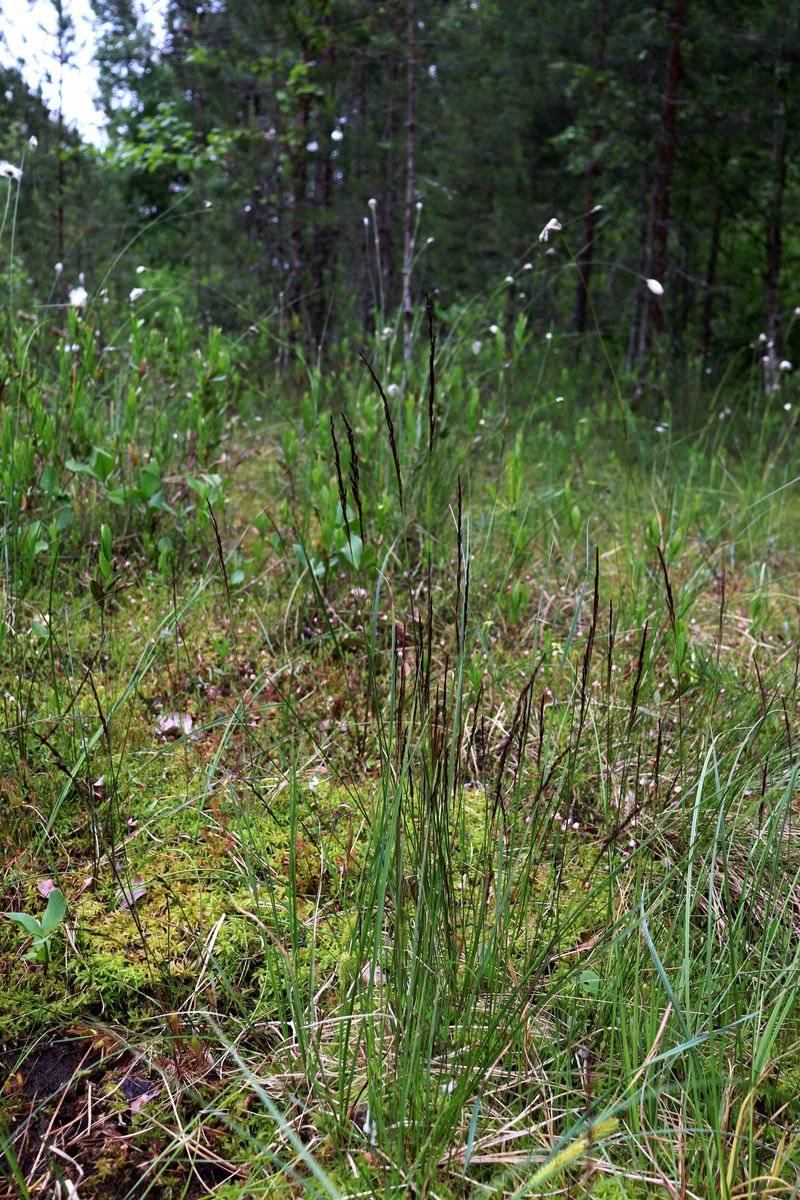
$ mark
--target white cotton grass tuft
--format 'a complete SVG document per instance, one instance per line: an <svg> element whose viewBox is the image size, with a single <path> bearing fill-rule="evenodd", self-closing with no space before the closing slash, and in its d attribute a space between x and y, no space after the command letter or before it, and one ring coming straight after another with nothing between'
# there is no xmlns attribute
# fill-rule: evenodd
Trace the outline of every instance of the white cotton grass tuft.
<svg viewBox="0 0 800 1200"><path fill-rule="evenodd" d="M479 339L475 339L471 344L471 348L472 354L476 356L480 354L482 347L482 343Z"/></svg>
<svg viewBox="0 0 800 1200"><path fill-rule="evenodd" d="M59 261L54 264L54 270L57 275L60 275L63 271L64 267L62 262Z"/></svg>
<svg viewBox="0 0 800 1200"><path fill-rule="evenodd" d="M147 270L147 267L144 265L140 265L136 267L135 274L141 274Z"/></svg>
<svg viewBox="0 0 800 1200"><path fill-rule="evenodd" d="M340 128L335 128L331 133L331 139L335 142L342 142L344 135Z"/></svg>
<svg viewBox="0 0 800 1200"><path fill-rule="evenodd" d="M788 360L784 359L779 362L779 371L793 371L793 364Z"/></svg>
<svg viewBox="0 0 800 1200"><path fill-rule="evenodd" d="M544 336L545 336L545 340L549 342L553 340L553 334L551 331L547 331Z"/></svg>
<svg viewBox="0 0 800 1200"><path fill-rule="evenodd" d="M363 1132L369 1143L373 1147L377 1146L377 1127L371 1116L369 1107L367 1106L363 1124Z"/></svg>
<svg viewBox="0 0 800 1200"><path fill-rule="evenodd" d="M555 217L550 219L539 234L539 239L540 243L546 243L549 239L550 233L561 231L562 227L561 222Z"/></svg>
<svg viewBox="0 0 800 1200"><path fill-rule="evenodd" d="M88 293L82 285L70 289L68 294L69 304L73 307L80 309L85 308L88 300Z"/></svg>
<svg viewBox="0 0 800 1200"><path fill-rule="evenodd" d="M130 291L129 296L129 300L134 303L139 299L145 294L146 289L139 287L135 287Z"/></svg>
<svg viewBox="0 0 800 1200"><path fill-rule="evenodd" d="M497 324L491 324L489 327L489 333L496 336L499 332L499 328Z"/></svg>
<svg viewBox="0 0 800 1200"><path fill-rule="evenodd" d="M35 135L31 135L29 139L29 147L32 153L38 148L38 139Z"/></svg>
<svg viewBox="0 0 800 1200"><path fill-rule="evenodd" d="M369 208L374 212L377 207L377 199L374 197L370 197L367 202Z"/></svg>
<svg viewBox="0 0 800 1200"><path fill-rule="evenodd" d="M655 296L663 296L664 292L664 287L659 281L653 278L648 278L645 282L648 290Z"/></svg>
<svg viewBox="0 0 800 1200"><path fill-rule="evenodd" d="M20 182L23 173L21 169L6 160L0 160L0 176L3 176L15 182Z"/></svg>
<svg viewBox="0 0 800 1200"><path fill-rule="evenodd" d="M514 285L514 279L512 275L507 275L504 280L504 283L508 285Z"/></svg>
<svg viewBox="0 0 800 1200"><path fill-rule="evenodd" d="M312 140L307 143L306 149L310 153L315 153L319 150L319 145L316 140Z"/></svg>

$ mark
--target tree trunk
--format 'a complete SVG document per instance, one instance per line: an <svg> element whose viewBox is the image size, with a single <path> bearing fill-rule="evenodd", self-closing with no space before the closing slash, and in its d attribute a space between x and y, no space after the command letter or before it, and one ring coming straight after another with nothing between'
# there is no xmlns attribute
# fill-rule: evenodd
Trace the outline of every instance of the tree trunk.
<svg viewBox="0 0 800 1200"><path fill-rule="evenodd" d="M710 346L714 293L721 235L723 210L721 203L717 203L714 215L709 253L704 288L704 299L701 317L700 342L700 352L702 360L706 360L709 354Z"/></svg>
<svg viewBox="0 0 800 1200"><path fill-rule="evenodd" d="M772 162L770 195L766 231L765 295L767 322L767 345L763 361L764 367L765 393L770 394L778 389L780 378L778 342L780 331L780 278L781 270L783 201L786 173L786 144L787 132L786 109L786 89L781 60L774 66L775 82L775 98L773 116Z"/></svg>
<svg viewBox="0 0 800 1200"><path fill-rule="evenodd" d="M55 4L57 20L57 47L59 70L57 127L58 131L57 150L57 196L56 219L56 260L63 264L65 251L65 152L63 98L64 90L64 71L68 60L67 47L67 22L61 0L56 0ZM63 291L64 272L60 272L58 280L59 289Z"/></svg>
<svg viewBox="0 0 800 1200"><path fill-rule="evenodd" d="M578 270L578 278L572 330L580 336L585 332L588 304L589 286L593 265L595 238L595 232L599 211L595 201L594 182L599 174L598 168L594 164L587 172L590 184L586 205L581 242L577 260ZM580 341L577 342L576 352L580 353ZM593 133L593 144L599 135Z"/></svg>
<svg viewBox="0 0 800 1200"><path fill-rule="evenodd" d="M288 306L299 308L302 321L305 326L305 306L303 298L304 254L303 224L305 215L305 204L307 189L307 143L310 112L310 96L304 89L300 97L297 112L297 123L290 155L290 172L291 176L290 203L289 255L291 272L286 289ZM303 35L301 39L301 62L306 65L311 58L307 38Z"/></svg>
<svg viewBox="0 0 800 1200"><path fill-rule="evenodd" d="M578 276L573 322L573 331L579 335L585 332L589 293L589 284L593 266L595 238L595 233L599 212L597 204L597 185L601 172L596 156L601 131L599 123L595 121L592 126L590 137L591 153L590 162L586 172L587 194L581 242L577 258ZM604 5L598 33L597 70L600 75L605 68L606 43L609 23L608 6ZM581 336L576 340L576 355L580 354Z"/></svg>
<svg viewBox="0 0 800 1200"><path fill-rule="evenodd" d="M669 19L670 37L662 105L646 243L645 277L655 279L663 285L667 266L667 244L669 228L669 208L676 147L677 113L682 38L687 18L687 0L673 0ZM638 358L640 373L644 370L652 325L659 332L663 327L663 310L661 298L645 287L639 331Z"/></svg>
<svg viewBox="0 0 800 1200"><path fill-rule="evenodd" d="M402 279L403 336L404 362L408 365L411 355L413 312L411 289L411 282L415 237L415 213L414 204L415 182L415 52L414 29L414 0L408 0L407 7L406 90L406 167L404 221L404 237Z"/></svg>

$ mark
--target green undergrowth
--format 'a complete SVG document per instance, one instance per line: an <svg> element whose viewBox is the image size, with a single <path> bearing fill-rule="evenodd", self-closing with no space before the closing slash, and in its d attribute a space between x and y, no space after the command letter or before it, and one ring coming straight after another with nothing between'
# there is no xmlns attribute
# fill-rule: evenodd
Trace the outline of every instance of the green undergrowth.
<svg viewBox="0 0 800 1200"><path fill-rule="evenodd" d="M691 445L619 412L619 398L605 390L595 411L566 419L539 395L529 409L470 375L454 353L435 399L421 366L386 402L370 381L308 371L297 406L225 431L222 419L188 457L175 447L161 502L121 488L140 460L141 428L128 455L99 479L58 459L59 500L34 462L28 482L7 478L9 566L3 630L2 851L3 910L39 914L53 885L68 901L45 962L30 961L19 925L0 921L0 1038L6 1107L0 1142L7 1170L35 1196L82 1169L86 1194L101 1196L519 1196L717 1195L738 1200L791 1188L800 1168L795 1091L800 1049L795 989L800 915L796 734L798 694L795 450L786 427L765 421L747 442L710 424ZM71 506L71 521L26 561L20 530L51 502ZM183 367L153 342L146 370L167 391ZM194 382L211 415L218 381ZM205 496L186 481L207 476Z"/></svg>

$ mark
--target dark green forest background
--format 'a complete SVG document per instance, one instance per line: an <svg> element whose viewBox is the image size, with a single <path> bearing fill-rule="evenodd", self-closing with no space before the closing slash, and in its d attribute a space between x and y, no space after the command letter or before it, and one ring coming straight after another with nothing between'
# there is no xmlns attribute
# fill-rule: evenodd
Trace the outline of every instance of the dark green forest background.
<svg viewBox="0 0 800 1200"><path fill-rule="evenodd" d="M164 38L157 40L131 0L92 0L102 33L97 56L110 138L102 151L83 144L11 68L2 71L0 155L23 168L12 247L2 239L3 272L11 269L13 306L23 312L37 303L64 304L82 277L92 304L142 288L142 311L167 298L197 320L244 332L254 325L269 334L275 357L329 350L395 320L408 338L429 294L441 326L455 325L469 304L474 328L508 327L524 312L532 328L555 333L574 358L590 363L607 354L638 385L673 391L690 375L702 386L758 366L769 394L783 385L800 350L798 95L800 84L800 7L788 1L682 0L651 4L616 0L398 0L170 1ZM56 3L61 26L53 54L67 64L75 48L68 3ZM554 217L561 226L541 241L541 231Z"/></svg>

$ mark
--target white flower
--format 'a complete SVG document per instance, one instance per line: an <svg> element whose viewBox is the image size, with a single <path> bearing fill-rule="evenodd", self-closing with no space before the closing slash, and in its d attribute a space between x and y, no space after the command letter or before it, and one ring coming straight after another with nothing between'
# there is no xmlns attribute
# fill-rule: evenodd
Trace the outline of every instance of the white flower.
<svg viewBox="0 0 800 1200"><path fill-rule="evenodd" d="M513 276L509 275L507 275L504 280L504 283L511 285L513 285L514 281Z"/></svg>
<svg viewBox="0 0 800 1200"><path fill-rule="evenodd" d="M792 410L792 406L791 402L786 402L783 406L784 410L788 412Z"/></svg>
<svg viewBox="0 0 800 1200"><path fill-rule="evenodd" d="M387 386L386 393L388 397L392 398L396 396L399 392L399 387L396 383L392 383Z"/></svg>
<svg viewBox="0 0 800 1200"><path fill-rule="evenodd" d="M131 290L129 294L129 298L131 302L135 302L145 294L146 289L140 287L136 287Z"/></svg>
<svg viewBox="0 0 800 1200"><path fill-rule="evenodd" d="M791 371L793 368L792 363L788 360L780 360L779 366L779 370L784 371Z"/></svg>
<svg viewBox="0 0 800 1200"><path fill-rule="evenodd" d="M38 139L34 134L29 139L29 147L32 152L36 150L38 146Z"/></svg>
<svg viewBox="0 0 800 1200"><path fill-rule="evenodd" d="M669 427L665 424L662 423L655 426L655 431L660 434L666 431Z"/></svg>
<svg viewBox="0 0 800 1200"><path fill-rule="evenodd" d="M481 340L476 339L471 343L471 348L472 354L477 356L480 353L482 346Z"/></svg>
<svg viewBox="0 0 800 1200"><path fill-rule="evenodd" d="M794 316L800 316L800 306L794 308L793 313Z"/></svg>
<svg viewBox="0 0 800 1200"><path fill-rule="evenodd" d="M533 269L533 265L530 261L523 264L522 271L530 271Z"/></svg>
<svg viewBox="0 0 800 1200"><path fill-rule="evenodd" d="M144 265L140 265L136 267L136 274L141 274L147 270L147 267Z"/></svg>
<svg viewBox="0 0 800 1200"><path fill-rule="evenodd" d="M550 219L542 230L539 235L539 242L546 243L549 239L550 232L559 232L563 227L556 217Z"/></svg>
<svg viewBox="0 0 800 1200"><path fill-rule="evenodd" d="M590 211L591 214L595 214L603 210L604 206L601 204L595 204Z"/></svg>
<svg viewBox="0 0 800 1200"><path fill-rule="evenodd" d="M664 289L662 284L657 280L649 277L646 281L646 285L648 289L653 295L660 296L664 295Z"/></svg>
<svg viewBox="0 0 800 1200"><path fill-rule="evenodd" d="M766 343L768 339L766 334L762 332L762 333L759 334L758 341L760 343Z"/></svg>
<svg viewBox="0 0 800 1200"><path fill-rule="evenodd" d="M68 296L70 305L80 309L85 308L88 298L88 294L86 290L82 285L74 288L70 289Z"/></svg>
<svg viewBox="0 0 800 1200"><path fill-rule="evenodd" d="M368 207L374 212L377 207L377 202L376 198L372 197L368 199Z"/></svg>
<svg viewBox="0 0 800 1200"><path fill-rule="evenodd" d="M343 140L344 135L341 129L335 128L331 133L331 139L335 142L339 142Z"/></svg>
<svg viewBox="0 0 800 1200"><path fill-rule="evenodd" d="M369 220L366 216L364 217L363 218L363 225L366 227L370 226L369 225Z"/></svg>
<svg viewBox="0 0 800 1200"><path fill-rule="evenodd" d="M312 140L307 143L306 149L310 153L315 153L319 148L317 140Z"/></svg>
<svg viewBox="0 0 800 1200"><path fill-rule="evenodd" d="M57 275L61 274L63 270L63 263L59 261L54 264L54 270Z"/></svg>
<svg viewBox="0 0 800 1200"><path fill-rule="evenodd" d="M383 327L382 332L382 336L385 340L391 337L393 333L393 328L387 325Z"/></svg>
<svg viewBox="0 0 800 1200"><path fill-rule="evenodd" d="M205 200L204 203L204 208L209 209L212 207L212 201L210 200Z"/></svg>
<svg viewBox="0 0 800 1200"><path fill-rule="evenodd" d="M22 170L4 159L0 163L0 176L4 176L18 183L22 176Z"/></svg>
<svg viewBox="0 0 800 1200"><path fill-rule="evenodd" d="M545 334L545 340L549 342L553 340L553 335L551 331L547 331Z"/></svg>
<svg viewBox="0 0 800 1200"><path fill-rule="evenodd" d="M489 331L492 335L496 335L499 331L499 327L495 324L491 324L489 327Z"/></svg>
<svg viewBox="0 0 800 1200"><path fill-rule="evenodd" d="M433 236L430 236L426 238L426 246L431 245L434 241L434 240Z"/></svg>
<svg viewBox="0 0 800 1200"><path fill-rule="evenodd" d="M556 396L555 401L555 403L563 403L564 401L564 397L562 396Z"/></svg>

